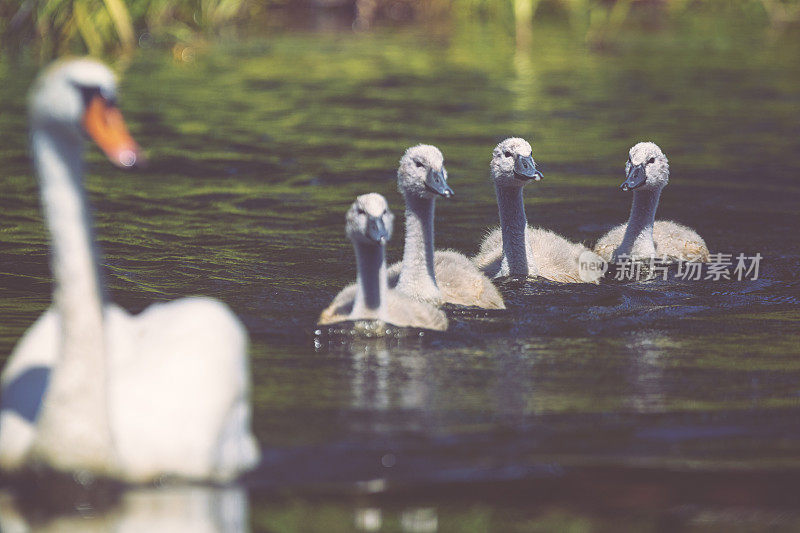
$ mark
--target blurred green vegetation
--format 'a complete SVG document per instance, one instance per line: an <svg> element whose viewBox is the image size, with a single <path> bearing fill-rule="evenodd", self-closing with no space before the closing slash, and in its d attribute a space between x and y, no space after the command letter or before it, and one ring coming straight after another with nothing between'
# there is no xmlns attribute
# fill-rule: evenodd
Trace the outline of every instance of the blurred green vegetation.
<svg viewBox="0 0 800 533"><path fill-rule="evenodd" d="M230 28L234 28L260 7L260 3L243 0L22 0L0 0L0 32L4 50L18 51L22 48L33 46L44 59L70 53L88 53L94 55L104 55L130 52L145 40L157 39L171 41L184 41L200 37L212 36Z"/></svg>
<svg viewBox="0 0 800 533"><path fill-rule="evenodd" d="M376 25L395 25L418 21L437 24L443 21L465 19L497 21L515 28L518 40L523 44L529 40L531 23L539 18L562 18L583 34L588 44L601 47L613 42L625 25L637 17L654 26L663 25L673 18L691 16L698 12L725 12L752 22L778 27L800 22L800 0L743 0L736 2L721 0L268 0L261 2L253 0L0 0L0 37L5 52L35 51L43 60L69 53L86 53L102 56L128 54L137 47L159 43L171 45L248 32L302 26L304 21L317 20L320 13L339 11L341 26L364 30Z"/></svg>

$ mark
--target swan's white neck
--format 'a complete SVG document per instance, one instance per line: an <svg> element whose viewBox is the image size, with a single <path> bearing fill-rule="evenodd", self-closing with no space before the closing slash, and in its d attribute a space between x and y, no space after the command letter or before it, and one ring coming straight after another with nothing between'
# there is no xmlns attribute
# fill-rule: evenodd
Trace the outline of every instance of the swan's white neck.
<svg viewBox="0 0 800 533"><path fill-rule="evenodd" d="M398 290L415 298L438 303L441 298L440 290L436 282L434 266L434 219L435 199L420 198L409 194L405 196L406 205L405 216L405 242L402 266L397 286Z"/></svg>
<svg viewBox="0 0 800 533"><path fill-rule="evenodd" d="M656 254L653 232L656 211L658 206L661 188L653 190L634 190L633 195L633 201L626 231L620 246L616 249L613 256L615 262L619 256L626 255L635 258L652 257Z"/></svg>
<svg viewBox="0 0 800 533"><path fill-rule="evenodd" d="M100 471L111 462L112 450L108 416L106 353L103 318L104 302L84 190L82 186L83 162L83 149L81 140L48 128L34 128L31 137L34 161L39 178L45 219L50 233L52 250L51 263L54 279L54 305L60 317L59 359L52 369L47 390L37 424L37 438L33 453L53 466L66 470L89 468Z"/></svg>
<svg viewBox="0 0 800 533"><path fill-rule="evenodd" d="M529 265L527 254L527 239L526 234L527 222L524 204L522 187L503 187L495 185L496 193L498 203L501 226L503 251L503 256L499 275L506 276L523 277L536 274L535 265Z"/></svg>
<svg viewBox="0 0 800 533"><path fill-rule="evenodd" d="M380 244L373 245L359 242L354 242L357 265L357 290L351 316L358 319L384 319L385 315L388 289L384 245Z"/></svg>

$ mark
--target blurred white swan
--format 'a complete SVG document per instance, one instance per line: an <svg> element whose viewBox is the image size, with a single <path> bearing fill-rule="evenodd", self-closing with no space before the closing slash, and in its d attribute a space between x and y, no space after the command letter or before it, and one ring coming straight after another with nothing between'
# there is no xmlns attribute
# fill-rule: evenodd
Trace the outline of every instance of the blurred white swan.
<svg viewBox="0 0 800 533"><path fill-rule="evenodd" d="M116 166L131 167L139 160L139 149L130 137L115 102L116 82L109 68L91 59L60 61L46 70L37 80L30 95L30 117L32 150L39 181L44 214L51 241L51 263L54 279L53 304L19 340L0 377L0 469L15 470L37 463L59 471L83 471L133 482L144 482L167 476L199 480L228 480L257 463L259 451L250 430L248 339L245 328L223 303L209 298L189 298L152 306L136 317L105 300L83 185L83 148L85 135L92 137Z"/></svg>

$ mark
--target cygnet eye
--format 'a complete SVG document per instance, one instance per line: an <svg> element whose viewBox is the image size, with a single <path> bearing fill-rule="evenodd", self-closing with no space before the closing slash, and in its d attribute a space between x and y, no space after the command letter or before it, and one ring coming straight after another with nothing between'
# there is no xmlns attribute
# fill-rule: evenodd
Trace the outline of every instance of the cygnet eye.
<svg viewBox="0 0 800 533"><path fill-rule="evenodd" d="M417 160L415 160L415 165L419 168L425 167L424 166L424 165L421 161Z"/></svg>
<svg viewBox="0 0 800 533"><path fill-rule="evenodd" d="M357 214L362 215L366 214L363 208L362 207L358 207L356 210Z"/></svg>
<svg viewBox="0 0 800 533"><path fill-rule="evenodd" d="M505 157L511 157L512 155L510 151L505 151L504 154Z"/></svg>
<svg viewBox="0 0 800 533"><path fill-rule="evenodd" d="M651 157L647 162L647 164L651 164L655 162L655 158L653 157Z"/></svg>

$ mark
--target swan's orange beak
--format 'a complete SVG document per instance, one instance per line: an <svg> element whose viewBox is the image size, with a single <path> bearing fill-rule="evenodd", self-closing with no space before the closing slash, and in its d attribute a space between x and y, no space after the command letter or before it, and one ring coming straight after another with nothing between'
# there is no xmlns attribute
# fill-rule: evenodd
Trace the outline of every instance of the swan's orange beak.
<svg viewBox="0 0 800 533"><path fill-rule="evenodd" d="M108 157L112 163L121 168L129 168L142 161L141 152L139 147L130 135L121 113L118 108L99 95L95 95L90 101L83 116L83 126L88 135L92 138Z"/></svg>

